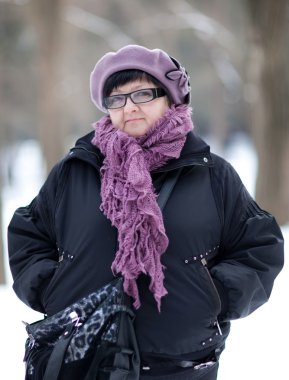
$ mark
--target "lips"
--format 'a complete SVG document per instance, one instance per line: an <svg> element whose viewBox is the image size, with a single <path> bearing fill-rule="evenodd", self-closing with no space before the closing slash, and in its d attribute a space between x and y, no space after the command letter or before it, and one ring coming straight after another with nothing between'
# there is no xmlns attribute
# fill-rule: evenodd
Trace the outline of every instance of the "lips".
<svg viewBox="0 0 289 380"><path fill-rule="evenodd" d="M126 123L135 122L141 120L141 118L132 118L134 119L129 119L124 122Z"/></svg>

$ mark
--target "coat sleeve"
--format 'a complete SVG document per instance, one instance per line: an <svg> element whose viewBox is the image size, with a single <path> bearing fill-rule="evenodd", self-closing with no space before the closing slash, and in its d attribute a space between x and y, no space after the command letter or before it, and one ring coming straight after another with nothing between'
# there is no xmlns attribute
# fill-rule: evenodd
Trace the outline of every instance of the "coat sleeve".
<svg viewBox="0 0 289 380"><path fill-rule="evenodd" d="M37 311L45 313L41 300L41 294L49 282L58 264L58 255L54 230L54 217L53 213L57 186L57 174L59 169L58 164L51 172L36 198L28 206L18 208L15 212L8 227L8 242L9 262L13 280L13 288L19 298L30 307Z"/></svg>
<svg viewBox="0 0 289 380"><path fill-rule="evenodd" d="M224 320L231 320L247 316L267 301L270 296L275 278L283 267L284 255L283 237L280 228L272 215L260 208L247 191L231 164L225 163L222 171L218 180L223 199L221 213L223 221L223 229L220 254L216 265L211 268L211 273L214 279L222 301L222 312L220 318Z"/></svg>

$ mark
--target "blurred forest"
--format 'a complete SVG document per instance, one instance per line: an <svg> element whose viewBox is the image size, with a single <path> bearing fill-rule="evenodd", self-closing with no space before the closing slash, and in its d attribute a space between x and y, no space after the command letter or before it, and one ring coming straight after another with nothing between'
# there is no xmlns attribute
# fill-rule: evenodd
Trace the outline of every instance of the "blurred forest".
<svg viewBox="0 0 289 380"><path fill-rule="evenodd" d="M289 219L289 34L289 0L121 0L0 0L0 187L12 181L11 169L13 156L3 165L3 156L7 157L7 151L14 152L21 141L28 139L36 139L40 142L47 172L61 158L77 137L90 131L92 122L103 115L92 105L89 92L89 75L97 60L108 51L115 50L129 43L142 44L150 48L160 47L180 60L190 74L192 90L193 119L197 132L211 143L215 151L221 154L224 148L237 133L244 133L252 139L258 155L258 169L256 197L261 206L275 215L280 224L285 224ZM4 270L0 264L0 283L4 283ZM0 262L4 252L0 247Z"/></svg>

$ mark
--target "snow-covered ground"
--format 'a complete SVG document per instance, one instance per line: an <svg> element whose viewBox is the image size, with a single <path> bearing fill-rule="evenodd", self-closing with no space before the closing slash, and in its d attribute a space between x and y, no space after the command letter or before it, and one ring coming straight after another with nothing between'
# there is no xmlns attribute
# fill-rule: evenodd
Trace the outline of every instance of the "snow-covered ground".
<svg viewBox="0 0 289 380"><path fill-rule="evenodd" d="M289 268L287 262L285 267L277 279L269 302L247 318L232 323L232 330L227 342L226 349L222 355L219 373L219 380L284 380L288 378L287 362L289 334L289 330L287 326L289 313L288 281L289 275ZM30 322L42 318L42 315L29 309L14 294L12 288L12 282L6 258L6 265L8 280L8 284L0 287L0 294L1 308L0 315L1 339L0 380L20 380L24 378L24 364L22 363L26 333L22 320ZM4 228L3 235L6 242L6 229L13 212L18 207L29 203L38 191L43 180L41 166L41 156L36 142L28 142L15 150L13 155L12 180L11 185L5 187L3 194L3 209ZM226 152L226 157L237 170L249 191L253 194L254 190L256 167L256 158L252 147L244 137L239 136ZM283 226L282 230L287 242L289 237L289 226ZM289 253L289 246L285 244L285 250Z"/></svg>

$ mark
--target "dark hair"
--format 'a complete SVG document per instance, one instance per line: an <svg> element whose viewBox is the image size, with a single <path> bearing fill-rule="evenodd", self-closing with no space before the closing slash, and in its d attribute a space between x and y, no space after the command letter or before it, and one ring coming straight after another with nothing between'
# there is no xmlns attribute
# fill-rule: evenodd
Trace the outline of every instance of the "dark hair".
<svg viewBox="0 0 289 380"><path fill-rule="evenodd" d="M143 71L135 69L131 69L129 70L125 70L116 72L109 77L106 81L104 85L103 92L103 97L110 96L111 92L115 89L130 82L141 80L146 80L151 82L159 88L164 89L169 100L169 104L171 104L172 100L166 88L155 78L149 74Z"/></svg>

